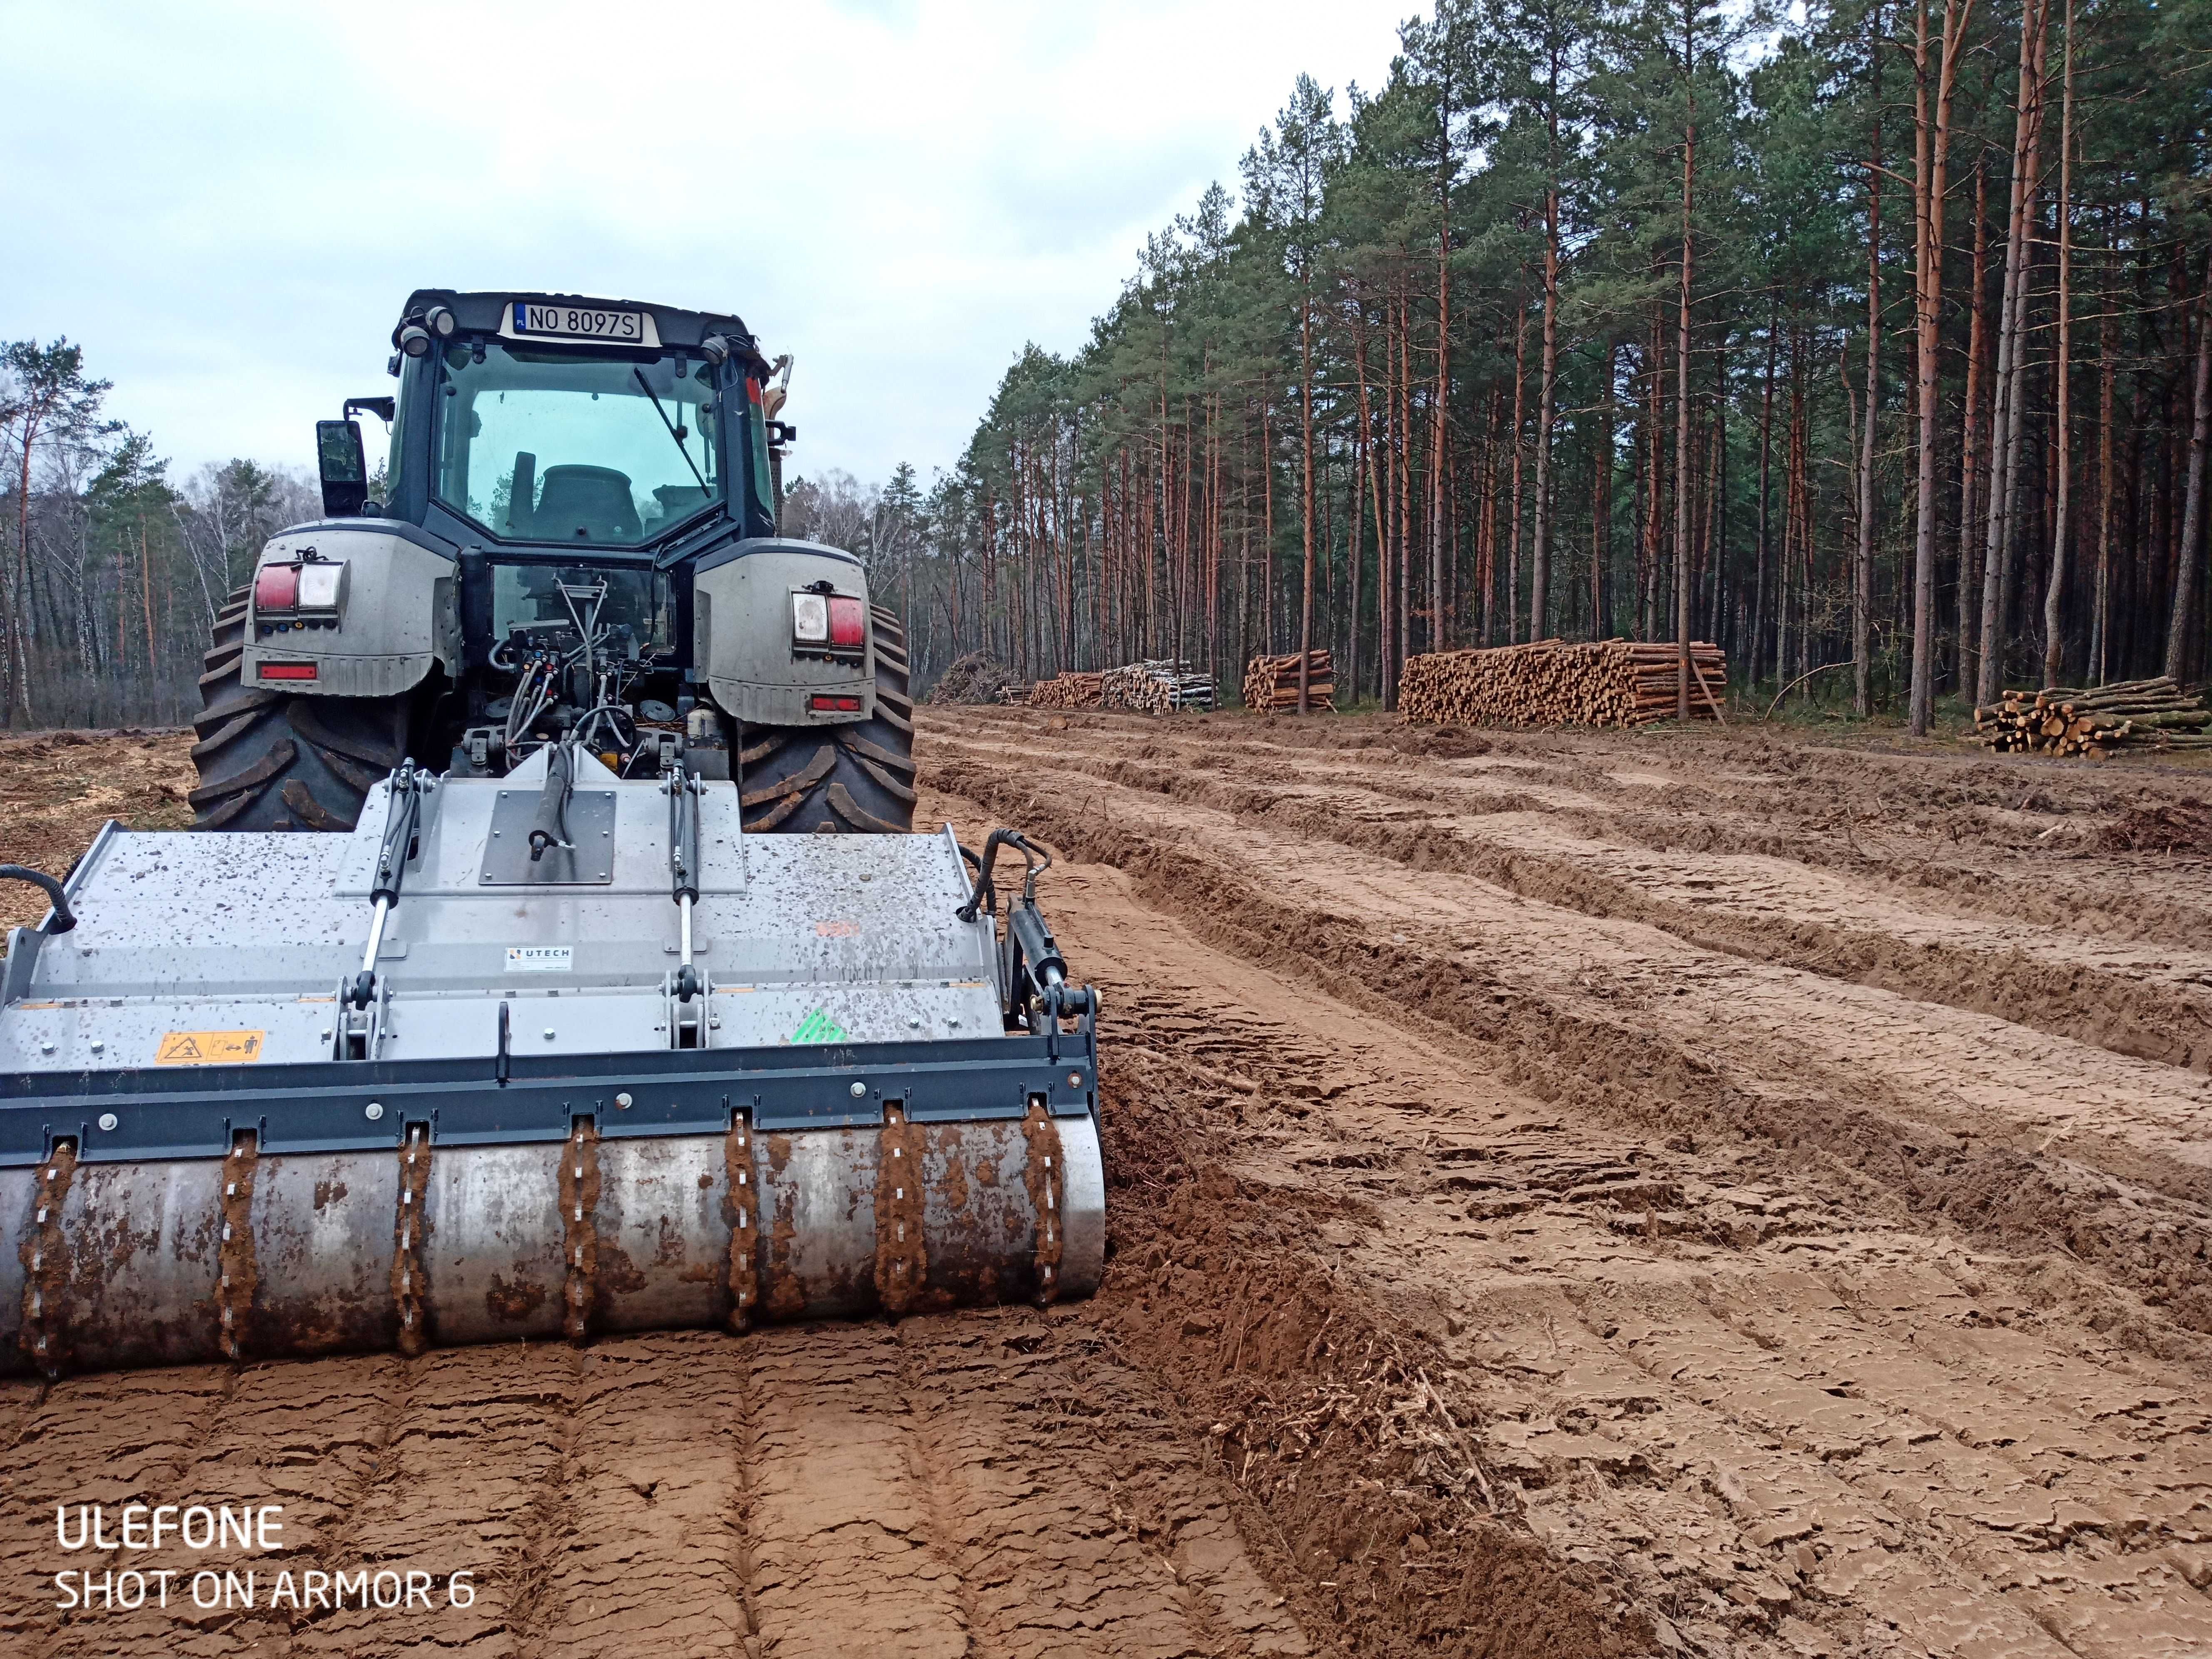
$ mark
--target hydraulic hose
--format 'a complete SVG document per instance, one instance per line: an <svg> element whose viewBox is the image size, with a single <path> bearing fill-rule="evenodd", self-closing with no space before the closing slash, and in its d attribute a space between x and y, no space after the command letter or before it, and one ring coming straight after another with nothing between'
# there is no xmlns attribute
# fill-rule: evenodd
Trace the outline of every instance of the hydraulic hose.
<svg viewBox="0 0 2212 1659"><path fill-rule="evenodd" d="M53 910L53 924L47 931L52 935L72 931L76 925L76 920L69 904L62 883L46 873L15 864L0 865L0 878L20 880L39 886L47 893Z"/></svg>
<svg viewBox="0 0 2212 1659"><path fill-rule="evenodd" d="M532 863L538 863L549 848L571 848L566 823L566 811L574 786L574 749L570 741L555 744L549 756L546 780L539 798L529 837Z"/></svg>
<svg viewBox="0 0 2212 1659"><path fill-rule="evenodd" d="M994 830L986 841L973 890L968 900L955 911L961 921L973 922L980 911L995 910L995 889L993 879L993 869L1000 846L1007 843L1020 848L1026 859L1024 896L1033 902L1036 879L1053 862L1050 853L1034 845L1020 832L1007 827ZM973 858L963 848L963 856Z"/></svg>

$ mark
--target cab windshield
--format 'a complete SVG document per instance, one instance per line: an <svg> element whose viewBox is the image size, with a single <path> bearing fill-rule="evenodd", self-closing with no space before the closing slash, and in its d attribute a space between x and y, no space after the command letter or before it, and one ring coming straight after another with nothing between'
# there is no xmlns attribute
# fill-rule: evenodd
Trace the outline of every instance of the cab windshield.
<svg viewBox="0 0 2212 1659"><path fill-rule="evenodd" d="M435 487L440 500L501 538L625 547L643 544L721 501L725 492L714 434L716 394L710 365L678 356L613 361L494 341L447 345L441 355Z"/></svg>

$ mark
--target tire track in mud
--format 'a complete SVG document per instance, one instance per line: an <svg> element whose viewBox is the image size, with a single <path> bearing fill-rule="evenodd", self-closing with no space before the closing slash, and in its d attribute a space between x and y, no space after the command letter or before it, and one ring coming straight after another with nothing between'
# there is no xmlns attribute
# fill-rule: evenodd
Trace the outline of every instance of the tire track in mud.
<svg viewBox="0 0 2212 1659"><path fill-rule="evenodd" d="M1644 1612L1656 1650L2134 1656L2195 1653L2212 1637L2212 1609L2189 1581L2212 1563L2194 1544L2212 1519L2201 1372L2152 1365L2114 1346L2077 1358L2084 1332L2038 1316L2021 1297L1950 1246L1863 1219L1847 1186L1768 1176L1739 1149L1657 1149L1468 1077L1461 1062L1270 974L1218 959L1171 921L1131 915L1125 877L1076 866L1054 901L1055 927L1109 997L1109 1155L1121 1176L1158 1163L1170 1212L1117 1191L1119 1249L1097 1310L1117 1329L1206 1305L1217 1240L1253 1261L1286 1241L1341 1263L1328 1304L1362 1305L1412 1353L1425 1350L1510 1515L1546 1544L1522 1559L1555 1589L1571 1573ZM1407 1508L1325 1480L1310 1460L1319 1395L1251 1387L1279 1337L1264 1291L1236 1279L1206 1316L1184 1311L1184 1373L1210 1374L1232 1472L1261 1510L1247 1538L1274 1523L1310 1594L1387 1578L1383 1614L1334 1608L1340 1630L1374 1616L1398 1638L1469 1639L1419 1581L1424 1563L1475 1583L1446 1528L1403 1530ZM1476 1597L1487 1632L1514 1622L1510 1592ZM1886 1322L1859 1308L1907 1310Z"/></svg>
<svg viewBox="0 0 2212 1659"><path fill-rule="evenodd" d="M1178 723L1171 737L1134 731L1123 717L1069 715L1094 743L1103 738L1139 760L1170 756L1249 781L1280 781L1297 773L1363 776L1410 801L1449 805L1462 813L1539 811L1595 840L1620 840L1654 854L1771 858L1924 904L1932 895L1962 915L2194 951L2203 947L2212 912L2176 874L2202 867L2158 852L2130 851L2112 835L2130 811L2174 810L2202 824L2212 773L2142 761L2096 769L2027 757L1966 757L1933 745L1892 755L1752 732L1621 733L1409 726L1382 717L1349 717L1301 729L1291 718L1200 717Z"/></svg>
<svg viewBox="0 0 2212 1659"><path fill-rule="evenodd" d="M1065 781L1033 760L1021 770L994 765L992 750L941 734L938 781L1085 856L1131 870L1144 896L1193 922L1210 941L1261 962L1293 955L1334 992L1484 1044L1508 1077L1547 1095L1601 1099L1628 1121L1697 1133L1714 1122L1841 1160L1911 1212L1944 1216L1984 1235L2057 1246L2120 1277L2155 1311L2121 1310L2153 1342L2190 1340L2161 1322L2212 1332L2212 1231L2201 1165L2174 1156L2202 1131L2203 1081L2189 1073L2086 1055L1982 1017L1944 1013L1951 1029L1922 1018L1910 1051L1900 1047L1900 1018L1916 1006L1861 987L1793 983L1790 970L1707 957L1662 932L1550 911L1470 878L1449 877L1414 892L1372 855L1346 849L1324 859L1276 826L1164 801L1076 769ZM2165 1129L2128 1115L2142 1107L2179 1109Z"/></svg>
<svg viewBox="0 0 2212 1659"><path fill-rule="evenodd" d="M915 1426L916 1470L929 1496L935 1547L959 1576L977 1659L1079 1651L1104 1655L1305 1655L1309 1644L1237 1547L1220 1494L1208 1492L1176 1430L1146 1410L1136 1381L1075 1309L1009 1309L978 1317L955 1315L902 1321L896 1330L906 1400Z"/></svg>
<svg viewBox="0 0 2212 1659"><path fill-rule="evenodd" d="M1208 1429L1208 1462L1233 1494L1225 1516L1203 1529L1207 1554L1175 1553L1180 1577L1237 1541L1322 1650L1389 1656L1437 1650L1506 1659L1575 1659L1651 1650L1653 1627L1615 1572L1553 1557L1491 1501L1467 1428L1438 1388L1444 1369L1428 1334L1405 1328L1316 1255L1317 1240L1350 1211L1325 1192L1248 1187L1229 1170L1236 1146L1182 1085L1242 1100L1256 1085L1250 1025L1267 1031L1274 1060L1321 1077L1345 1057L1249 1018L1231 996L1152 997L1146 974L1094 973L1097 936L1085 929L1079 972L1110 986L1101 1064L1111 1237L1109 1272L1097 1298L1069 1312L1107 1334L1114 1352L1168 1385L1182 1416ZM1185 1502L1164 1507L1133 1486L1115 1489L1137 1534L1166 1539ZM934 797L922 816L982 823L968 803ZM1280 1437L1277 1462L1255 1474L1255 1447ZM1074 913L1057 885L1048 901L1056 927ZM1285 1081L1291 1093L1319 1093L1314 1083ZM1122 897L1124 920L1147 918Z"/></svg>
<svg viewBox="0 0 2212 1659"><path fill-rule="evenodd" d="M1796 862L1774 854L1704 853L1662 869L1623 845L1620 823L1596 809L1596 781L1574 773L1575 789L1498 792L1485 775L1367 776L1370 768L1331 767L1304 756L1262 769L1263 782L1230 765L1200 769L1093 750L1054 757L1085 775L1368 853L1420 872L1471 875L1510 891L1605 919L1644 922L1699 946L1994 1017L2128 1055L2206 1072L2212 1061L2212 957L2196 939L2187 948L2101 945L2057 926L2024 927L2017 915L1978 921L1926 913L1804 868L1784 895L1759 861L1773 860L1775 875ZM1202 737L1187 758L1219 759L1224 740ZM1848 874L1864 879L1873 861L1861 854Z"/></svg>

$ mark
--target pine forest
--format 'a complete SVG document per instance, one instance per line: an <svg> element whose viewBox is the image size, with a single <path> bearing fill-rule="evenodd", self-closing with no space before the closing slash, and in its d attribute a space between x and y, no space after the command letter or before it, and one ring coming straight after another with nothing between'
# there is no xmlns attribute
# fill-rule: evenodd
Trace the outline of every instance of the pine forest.
<svg viewBox="0 0 2212 1659"><path fill-rule="evenodd" d="M1740 7L1577 0L1450 1L1408 25L1387 85L1337 94L1304 76L1225 185L1148 240L1120 297L1072 359L1030 349L1007 373L957 470L915 505L898 573L927 663L980 648L1029 676L1168 655L1204 662L1228 684L1254 653L1328 647L1340 690L1390 704L1410 654L1548 637L1717 641L1739 687L1800 681L1862 714L1892 710L1925 731L1940 698L1993 699L1999 686L2203 670L2207 417L2212 417L2212 8L2105 0L1842 4L1781 20Z"/></svg>
<svg viewBox="0 0 2212 1659"><path fill-rule="evenodd" d="M1418 653L1553 638L1717 642L1733 685L1907 720L1916 732L2007 687L2205 672L2208 433L2212 408L2212 0L1850 0L1784 15L1703 0L1447 0L1406 24L1386 82L1369 89L1303 76L1227 180L1146 240L1124 285L1071 356L1030 346L1009 367L952 468L864 484L835 471L791 479L785 527L862 551L878 594L907 614L920 684L977 652L1024 678L1182 658L1233 688L1252 657L1310 648L1333 654L1338 707L1395 701L1404 665ZM18 343L0 389L7 442L4 705L10 723L185 714L210 614L269 528L306 502L301 477L240 461L176 484L144 439L108 420L76 348Z"/></svg>

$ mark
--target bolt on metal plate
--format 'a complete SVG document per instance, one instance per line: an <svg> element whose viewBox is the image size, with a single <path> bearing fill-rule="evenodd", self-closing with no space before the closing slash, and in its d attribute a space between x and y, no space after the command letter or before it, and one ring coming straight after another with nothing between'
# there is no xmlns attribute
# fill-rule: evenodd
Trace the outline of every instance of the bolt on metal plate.
<svg viewBox="0 0 2212 1659"><path fill-rule="evenodd" d="M578 790L571 796L565 817L572 848L549 847L540 861L532 862L528 837L535 819L540 791L516 789L498 792L478 884L548 886L612 884L616 792L610 790Z"/></svg>

